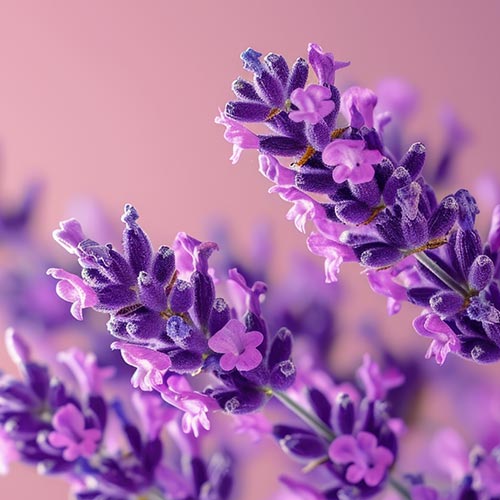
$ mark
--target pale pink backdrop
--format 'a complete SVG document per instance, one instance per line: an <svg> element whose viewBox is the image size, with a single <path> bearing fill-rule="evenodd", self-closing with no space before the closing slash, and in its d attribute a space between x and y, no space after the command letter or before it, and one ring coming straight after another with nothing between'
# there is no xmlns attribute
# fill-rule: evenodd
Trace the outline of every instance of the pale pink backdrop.
<svg viewBox="0 0 500 500"><path fill-rule="evenodd" d="M15 199L29 180L36 178L45 182L44 200L38 215L37 229L41 239L50 246L50 233L60 220L73 215L71 205L75 198L93 197L111 217L117 219L125 202L135 203L155 244L168 243L179 229L205 238L211 218L224 214L242 250L248 242L249 227L262 218L272 223L277 253L282 256L291 249L305 250L303 238L284 218L286 204L267 194L268 182L256 173L256 154L246 153L237 167L230 166L231 147L224 142L221 129L212 123L218 107L230 98L230 82L242 72L239 53L250 45L262 52L274 51L290 58L306 55L307 42L314 41L333 51L340 60L352 60L351 68L338 75L339 81L375 86L382 77L394 75L408 79L421 91L421 108L412 131L425 139L432 152L443 136L437 118L442 102L450 103L473 133L474 143L464 151L454 187L475 185L474 176L484 171L500 172L497 157L500 77L499 46L500 3L494 0L477 2L449 0L354 2L330 0L309 2L287 1L79 1L1 0L0 5L0 134L3 156L0 185L1 201ZM16 467L13 476L0 479L0 498L22 500L67 498L64 482L39 477L27 467ZM408 320L401 318L387 321L389 334L407 339L411 334ZM343 273L350 281L349 290L368 290L357 269ZM367 310L382 311L384 299L368 294ZM354 308L347 310L343 324L347 329L359 311L359 294ZM251 493L249 480L247 499L259 499L258 493ZM426 344L417 343L423 354Z"/></svg>

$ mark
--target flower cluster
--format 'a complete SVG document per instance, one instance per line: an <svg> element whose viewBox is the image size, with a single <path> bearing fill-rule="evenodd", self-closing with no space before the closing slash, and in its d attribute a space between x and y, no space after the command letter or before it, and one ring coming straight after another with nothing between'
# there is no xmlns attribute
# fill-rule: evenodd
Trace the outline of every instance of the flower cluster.
<svg viewBox="0 0 500 500"><path fill-rule="evenodd" d="M125 402L116 398L111 399L103 392L106 381L114 372L114 368L100 368L94 355L74 349L60 353L59 360L61 365L69 370L68 380L52 377L47 367L32 360L28 346L18 334L12 330L7 333L7 345L10 355L22 374L22 381L3 374L0 380L0 434L3 468L10 462L21 461L35 465L43 474L63 474L68 478L76 499L136 500L143 498L161 499L165 498L211 500L228 500L231 491L232 477L232 458L225 453L216 453L208 466L199 453L199 447L178 433L177 412L166 406L157 395L136 393L132 395L133 408L125 409ZM186 474L172 463L160 434L165 427L177 441L195 474Z"/></svg>
<svg viewBox="0 0 500 500"><path fill-rule="evenodd" d="M428 355L434 355L441 364L449 351L479 362L491 362L500 358L500 297L498 293L498 240L500 211L496 208L488 241L484 246L474 224L478 209L474 199L465 188L438 200L434 190L421 175L425 160L425 146L415 142L402 156L392 151L384 141L384 130L391 118L387 112L377 112L377 96L371 90L355 86L341 93L335 85L335 71L348 65L337 61L331 53L325 53L317 44L309 44L308 61L299 58L290 69L282 56L270 53L261 62L259 53L250 48L242 54L245 69L254 74L252 83L239 78L232 84L237 101L230 101L216 121L226 126L225 138L239 148L232 160L239 158L240 149L259 149L260 172L275 184L269 191L293 204L287 215L301 232L306 232L306 222L311 221L315 227L308 236L307 243L310 251L325 258L326 281L336 281L341 264L347 261L356 261L366 268L372 289L389 297L390 313L397 312L403 299L424 307L423 317L415 319L415 331L433 339ZM272 134L255 134L244 126L244 122L265 124ZM319 82L306 85L310 67ZM279 157L293 158L289 167L280 164Z"/></svg>
<svg viewBox="0 0 500 500"><path fill-rule="evenodd" d="M295 367L291 359L292 339L288 329L279 329L275 335L269 335L265 320L262 316L260 302L268 286L259 281L250 286L236 269L231 269L226 280L217 282L217 290L224 288L232 301L228 303L222 296L217 296L215 282L207 259L218 248L215 243L198 241L182 232L177 236L171 248L164 246L154 253L149 239L137 222L138 214L134 207L126 205L122 220L125 224L123 235L123 256L110 245L103 245L86 238L79 223L73 219L61 223L61 228L53 233L55 238L68 252L76 255L82 271L80 276L53 267L48 273L58 279L57 294L72 303L71 310L75 319L82 319L82 309L91 308L109 314L108 331L119 340L112 344L112 349L120 349L124 360L136 368L131 384L146 391L156 390L170 404L186 412L184 421L185 429L198 434L200 427L209 428L208 411L221 407L232 413L245 413L258 409L273 391L285 390L294 382ZM184 374L195 375L208 372L218 378L219 384L201 393L192 389Z"/></svg>

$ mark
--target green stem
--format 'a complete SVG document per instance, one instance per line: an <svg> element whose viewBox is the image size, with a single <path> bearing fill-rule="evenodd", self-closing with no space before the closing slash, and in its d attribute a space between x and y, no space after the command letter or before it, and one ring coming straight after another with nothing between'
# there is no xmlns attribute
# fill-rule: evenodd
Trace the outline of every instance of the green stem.
<svg viewBox="0 0 500 500"><path fill-rule="evenodd" d="M394 477L390 476L388 480L389 484L401 495L401 497L407 500L412 500L411 494L406 487L402 484L396 479Z"/></svg>
<svg viewBox="0 0 500 500"><path fill-rule="evenodd" d="M312 428L320 435L330 442L335 438L335 434L321 421L291 399L286 393L277 391L272 393L278 400Z"/></svg>
<svg viewBox="0 0 500 500"><path fill-rule="evenodd" d="M465 288L453 278L433 260L423 252L419 252L414 254L415 258L425 267L429 270L451 289L455 291L464 297L468 297L469 291Z"/></svg>

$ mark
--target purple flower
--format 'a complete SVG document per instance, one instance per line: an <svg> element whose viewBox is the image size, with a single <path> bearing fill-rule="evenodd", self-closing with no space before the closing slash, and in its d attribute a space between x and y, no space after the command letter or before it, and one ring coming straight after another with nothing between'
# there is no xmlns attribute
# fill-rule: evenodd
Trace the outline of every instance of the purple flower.
<svg viewBox="0 0 500 500"><path fill-rule="evenodd" d="M308 47L308 58L310 64L317 76L320 84L324 84L333 85L335 81L335 72L340 69L349 66L350 62L335 61L332 53L325 53L319 44L310 43Z"/></svg>
<svg viewBox="0 0 500 500"><path fill-rule="evenodd" d="M192 237L184 232L178 232L172 246L175 253L176 268L179 273L179 278L188 280L193 272L197 270L207 275L209 271L208 264L208 260L213 251L218 249L217 244L212 242L202 242Z"/></svg>
<svg viewBox="0 0 500 500"><path fill-rule="evenodd" d="M373 110L377 103L377 96L369 89L355 86L349 88L343 93L341 101L341 111L353 128L361 128L363 125L369 128L374 128Z"/></svg>
<svg viewBox="0 0 500 500"><path fill-rule="evenodd" d="M63 454L63 458L68 461L73 461L80 457L90 458L96 452L101 435L101 431L95 428L85 429L85 420L83 414L74 404L70 403L61 407L54 415L52 421L55 430L49 434L48 440L51 445L57 448L64 448Z"/></svg>
<svg viewBox="0 0 500 500"><path fill-rule="evenodd" d="M291 93L290 99L293 104L298 107L298 111L290 111L289 118L295 122L300 122L304 121L313 125L319 122L333 111L335 107L334 103L331 99L331 93L330 89L321 85L317 85L311 84L306 89L298 88Z"/></svg>
<svg viewBox="0 0 500 500"><path fill-rule="evenodd" d="M338 279L338 272L339 274L341 264L345 261L355 260L352 249L344 245L326 237L319 233L312 232L307 240L307 244L308 248L313 254L324 257L325 261L324 265L326 281L328 283L336 282Z"/></svg>
<svg viewBox="0 0 500 500"><path fill-rule="evenodd" d="M381 153L377 150L371 150L365 149L365 142L360 140L338 139L329 144L325 149L322 156L324 163L334 167L332 175L335 182L341 183L348 179L355 184L367 182L373 179L374 175L374 170L373 165L379 163L383 157Z"/></svg>
<svg viewBox="0 0 500 500"><path fill-rule="evenodd" d="M295 182L295 171L281 165L276 158L271 155L263 155L259 155L259 169L260 173L277 185L284 186L292 186Z"/></svg>
<svg viewBox="0 0 500 500"><path fill-rule="evenodd" d="M95 353L85 353L76 348L73 348L59 353L57 359L68 367L77 381L79 385L81 393L87 397L90 395L98 395L102 394L102 389L104 381L112 377L115 372L115 367L106 367L102 368L98 366Z"/></svg>
<svg viewBox="0 0 500 500"><path fill-rule="evenodd" d="M12 361L19 366L25 365L30 359L30 350L28 346L17 332L17 331L12 328L7 328L5 335L5 342L8 354Z"/></svg>
<svg viewBox="0 0 500 500"><path fill-rule="evenodd" d="M399 386L403 384L405 379L404 375L396 369L391 369L382 373L378 364L373 361L367 352L363 357L363 362L361 366L357 371L357 374L362 383L366 393L367 397L370 401L382 400L386 398L388 390Z"/></svg>
<svg viewBox="0 0 500 500"><path fill-rule="evenodd" d="M248 371L257 367L262 362L262 354L256 349L264 340L263 334L257 331L246 332L244 324L235 319L231 319L225 326L211 337L208 342L209 347L215 352L224 354L220 360L220 365L223 370L229 371L235 368L240 371Z"/></svg>
<svg viewBox="0 0 500 500"><path fill-rule="evenodd" d="M137 368L131 379L131 383L133 387L146 391L150 391L158 386L163 384L163 376L172 365L170 358L167 354L145 347L128 343L123 341L115 341L111 346L112 349L120 349L124 361L130 365Z"/></svg>
<svg viewBox="0 0 500 500"><path fill-rule="evenodd" d="M387 470L394 461L394 456L392 452L383 446L377 446L377 439L373 434L366 432L359 432L358 436L344 435L336 438L331 444L329 448L329 456L334 463L348 465L346 472L346 478L349 483L356 484L363 480L369 486L378 486L383 479Z"/></svg>
<svg viewBox="0 0 500 500"><path fill-rule="evenodd" d="M219 109L220 116L215 118L215 122L226 127L224 137L229 143L233 144L233 153L230 159L233 164L236 164L239 160L243 149L259 149L259 140L258 136L242 125L239 122L228 117Z"/></svg>
<svg viewBox="0 0 500 500"><path fill-rule="evenodd" d="M488 242L490 246L492 252L495 253L500 249L500 204L494 207L492 216L491 225L488 237Z"/></svg>
<svg viewBox="0 0 500 500"><path fill-rule="evenodd" d="M92 307L98 303L98 297L94 290L88 285L78 276L61 269L53 268L47 269L47 274L61 281L57 282L56 291L59 297L68 302L72 302L71 313L76 320L83 320L82 312L83 308Z"/></svg>
<svg viewBox="0 0 500 500"><path fill-rule="evenodd" d="M250 287L247 283L243 275L239 273L237 269L233 268L228 271L228 277L227 284L230 290L232 302L235 309L239 316L243 316L247 310L258 316L261 316L260 297L267 292L267 284L261 281L257 281Z"/></svg>
<svg viewBox="0 0 500 500"><path fill-rule="evenodd" d="M210 430L210 422L207 416L208 411L218 409L219 407L215 400L208 396L192 390L188 382L184 377L176 375L171 375L167 380L167 385L156 386L155 388L159 391L163 399L168 403L184 412L182 419L182 428L183 432L188 433L192 431L195 437L199 437L200 427Z"/></svg>
<svg viewBox="0 0 500 500"><path fill-rule="evenodd" d="M53 238L66 250L71 254L79 255L78 245L84 240L86 239L80 224L76 219L71 219L60 222L60 229L54 230L53 233Z"/></svg>
<svg viewBox="0 0 500 500"><path fill-rule="evenodd" d="M423 336L429 337L433 339L426 354L426 358L435 357L438 364L443 364L449 352L458 352L460 349L460 344L458 339L453 331L437 314L431 313L425 309L420 316L413 321L413 326L417 333Z"/></svg>

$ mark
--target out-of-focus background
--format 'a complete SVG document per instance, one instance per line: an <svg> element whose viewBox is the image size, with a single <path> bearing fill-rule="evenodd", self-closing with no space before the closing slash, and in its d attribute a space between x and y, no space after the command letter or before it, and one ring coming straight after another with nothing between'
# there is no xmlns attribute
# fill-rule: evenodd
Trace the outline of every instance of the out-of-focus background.
<svg viewBox="0 0 500 500"><path fill-rule="evenodd" d="M291 60L306 55L307 43L313 41L334 52L337 59L353 61L351 67L338 73L337 82L344 86L354 82L374 89L384 77L395 76L408 80L420 93L420 103L408 135L426 142L430 156L436 155L444 136L438 116L443 105L450 105L471 134L468 147L464 149L447 191L468 186L479 199L484 198L481 226L486 229L491 210L492 182L477 181L491 172L500 179L500 161L497 157L500 75L498 52L500 45L500 3L495 0L472 1L441 0L358 2L319 0L310 3L286 0L264 1L131 1L4 0L0 1L0 204L16 200L30 180L42 181L44 192L36 217L38 236L48 248L53 246L50 235L60 220L82 213L82 207L90 200L116 222L126 201L135 204L155 246L170 242L180 229L206 239L215 220L223 219L230 229L235 247L244 253L249 245L251 228L264 219L271 227L277 273L291 272L284 257L292 251L306 252L304 237L284 218L286 203L267 194L268 182L257 173L257 156L246 151L237 166L230 165L231 146L224 142L222 128L213 123L218 109L231 97L230 84L237 75L244 75L238 54L250 45L261 52L277 51ZM63 481L40 478L27 467L15 467L12 475L0 479L1 499L66 499L68 489ZM340 325L347 332L362 315L384 314L384 299L371 294L357 267L342 271L345 298ZM427 343L416 340L410 325L411 314L385 320L384 336L401 345L412 342L424 354ZM96 218L84 221L90 235ZM341 367L343 358L339 351L334 357ZM63 250L53 250L63 260Z"/></svg>

